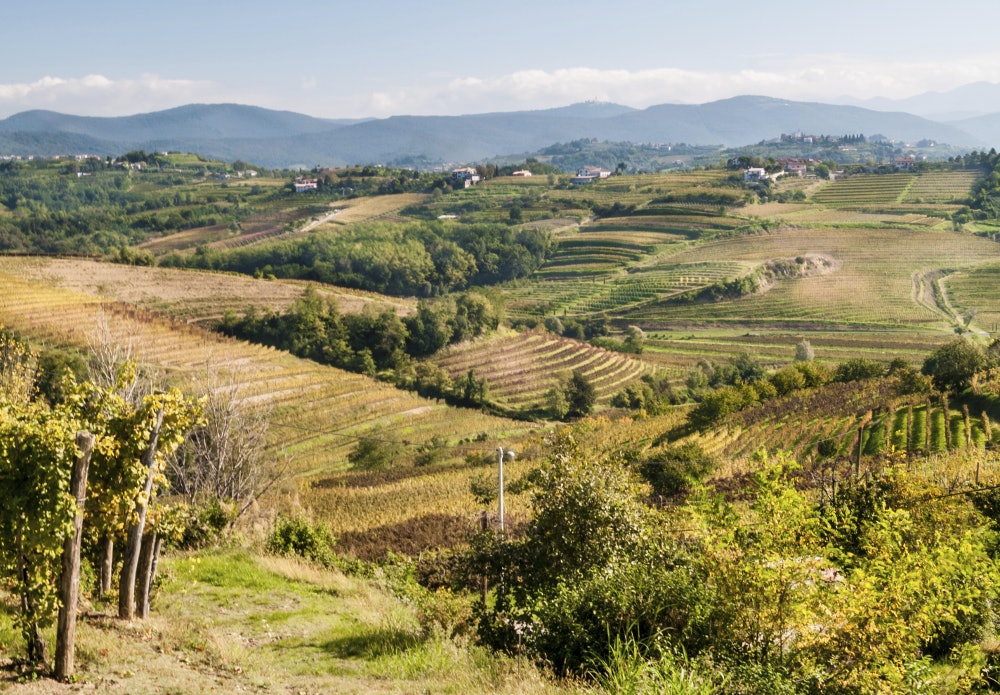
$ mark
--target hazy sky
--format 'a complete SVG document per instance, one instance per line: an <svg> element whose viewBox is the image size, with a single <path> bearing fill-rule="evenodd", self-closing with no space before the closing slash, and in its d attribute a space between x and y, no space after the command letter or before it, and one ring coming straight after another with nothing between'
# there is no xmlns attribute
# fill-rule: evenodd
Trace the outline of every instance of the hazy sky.
<svg viewBox="0 0 1000 695"><path fill-rule="evenodd" d="M0 15L0 118L35 107L82 115L128 115L193 103L237 102L331 118L415 114L446 114L545 108L594 99L641 107L662 103L699 103L747 93L802 100L911 96L928 91L943 91L975 81L1000 82L1000 48L991 37L1000 21L1000 2L993 0L908 1L840 0L833 2L770 0L507 0L503 1L301 0L297 2L198 0L34 0L30 2L6 1Z"/></svg>

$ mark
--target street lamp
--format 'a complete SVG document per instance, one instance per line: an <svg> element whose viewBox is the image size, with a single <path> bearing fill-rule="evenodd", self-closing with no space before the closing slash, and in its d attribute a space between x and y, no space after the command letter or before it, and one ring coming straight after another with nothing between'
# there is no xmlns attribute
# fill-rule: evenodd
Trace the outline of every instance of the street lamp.
<svg viewBox="0 0 1000 695"><path fill-rule="evenodd" d="M504 460L513 461L515 457L515 452L510 450L504 450L501 446L498 450L498 464L499 468L498 485L499 491L498 495L499 505L499 527L501 532L505 531L504 494L504 479L503 468Z"/></svg>

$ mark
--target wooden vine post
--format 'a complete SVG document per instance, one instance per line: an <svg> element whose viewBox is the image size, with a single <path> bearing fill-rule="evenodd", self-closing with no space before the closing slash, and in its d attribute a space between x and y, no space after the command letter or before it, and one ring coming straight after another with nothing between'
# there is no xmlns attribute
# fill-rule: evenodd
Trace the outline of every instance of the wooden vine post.
<svg viewBox="0 0 1000 695"><path fill-rule="evenodd" d="M138 508L138 519L129 529L127 541L123 557L123 565L119 588L119 618L131 620L135 617L136 603L135 596L136 580L142 539L145 526L145 521L155 476L155 464L160 430L163 424L164 412L162 406L157 412L155 424L150 434L148 445L142 456L142 463L147 472L147 476L142 501Z"/></svg>
<svg viewBox="0 0 1000 695"><path fill-rule="evenodd" d="M59 610L56 640L55 669L55 677L60 680L65 680L74 674L75 645L74 644L80 576L82 529L87 480L91 456L95 442L95 435L82 431L76 434L76 443L80 453L73 466L71 477L70 492L76 501L77 509L73 522L73 531L65 540L63 548L59 592L61 606Z"/></svg>

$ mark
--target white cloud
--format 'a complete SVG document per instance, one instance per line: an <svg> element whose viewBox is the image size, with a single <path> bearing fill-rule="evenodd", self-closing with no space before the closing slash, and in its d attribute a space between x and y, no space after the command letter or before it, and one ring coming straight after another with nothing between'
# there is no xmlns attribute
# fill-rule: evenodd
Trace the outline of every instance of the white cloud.
<svg viewBox="0 0 1000 695"><path fill-rule="evenodd" d="M45 76L32 83L0 84L0 114L10 114L29 109L47 109L80 115L108 116L131 114L153 111L193 102L218 99L218 91L213 82L165 78L155 75L143 75L136 79L114 80L102 75L93 74L80 77L68 78Z"/></svg>
<svg viewBox="0 0 1000 695"><path fill-rule="evenodd" d="M946 60L899 60L877 61L844 56L817 55L767 60L771 67L708 71L665 67L639 70L613 70L585 67L550 70L524 70L492 77L464 76L433 84L384 90L354 100L353 106L362 110L356 115L429 114L460 113L554 107L585 100L611 101L637 107L663 103L701 103L748 93L792 99L829 101L847 95L857 99L876 97L903 98L929 91L943 91L976 81L1000 82L1000 55L982 55L950 62Z"/></svg>

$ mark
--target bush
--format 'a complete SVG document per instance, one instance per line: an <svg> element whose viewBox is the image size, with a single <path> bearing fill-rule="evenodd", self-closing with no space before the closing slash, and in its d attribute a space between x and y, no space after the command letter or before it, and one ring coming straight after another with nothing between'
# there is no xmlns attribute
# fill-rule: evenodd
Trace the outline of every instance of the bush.
<svg viewBox="0 0 1000 695"><path fill-rule="evenodd" d="M289 518L278 516L275 526L267 542L266 548L268 552L280 555L300 557L320 564L325 567L333 566L335 559L333 550L336 540L328 528L320 524L313 524L301 517Z"/></svg>
<svg viewBox="0 0 1000 695"><path fill-rule="evenodd" d="M986 356L983 350L963 338L958 338L938 348L928 355L923 364L922 373L930 377L935 387L941 391L960 392L969 386L975 373L986 366Z"/></svg>
<svg viewBox="0 0 1000 695"><path fill-rule="evenodd" d="M880 362L863 358L855 358L839 364L835 370L833 377L834 381L841 382L864 381L884 376L886 371L884 365Z"/></svg>
<svg viewBox="0 0 1000 695"><path fill-rule="evenodd" d="M690 488L692 484L702 481L715 467L716 461L695 443L686 443L678 446L670 446L649 452L643 459L639 467L640 473L650 484L657 495L672 496L683 492Z"/></svg>

